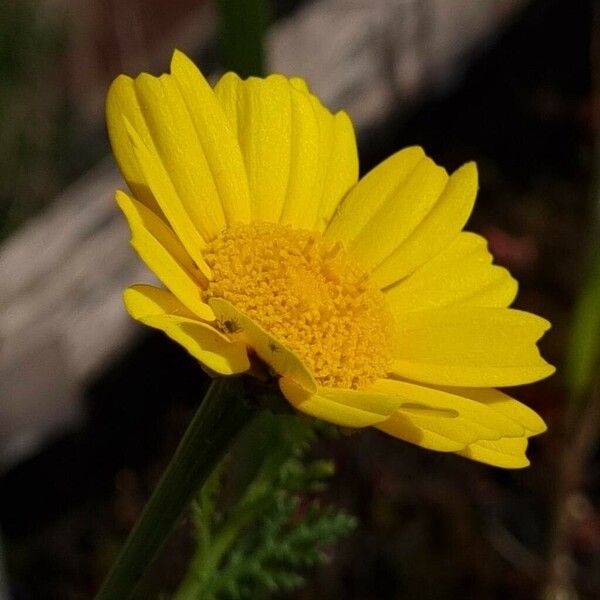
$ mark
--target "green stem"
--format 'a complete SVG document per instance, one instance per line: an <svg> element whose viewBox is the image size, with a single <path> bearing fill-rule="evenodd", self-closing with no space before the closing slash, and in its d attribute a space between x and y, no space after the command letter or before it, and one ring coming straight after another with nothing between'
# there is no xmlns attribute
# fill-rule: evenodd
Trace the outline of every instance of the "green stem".
<svg viewBox="0 0 600 600"><path fill-rule="evenodd" d="M221 378L213 381L206 395L183 437L172 459L121 552L95 600L125 600L131 596L139 580L156 555L182 513L220 460L230 447L237 435L256 413L256 409L246 400L242 380L234 378Z"/></svg>
<svg viewBox="0 0 600 600"><path fill-rule="evenodd" d="M221 567L225 556L249 527L259 519L264 510L273 502L274 483L284 465L303 441L307 441L307 430L303 425L299 437L298 422L295 416L291 419L263 411L239 439L232 451L233 467L229 474L238 486L228 489L238 499L220 522L220 526L213 532L211 527L207 526L208 536L203 530L203 522L199 522L198 532L208 543L198 544L195 554L191 560L186 574L172 600L213 599L219 595L219 587L214 585L214 579ZM252 397L260 398L260 405L264 407L265 392L253 380L249 385ZM206 520L210 522L210 515L205 515Z"/></svg>
<svg viewBox="0 0 600 600"><path fill-rule="evenodd" d="M270 8L268 0L218 0L217 4L219 11L220 24L219 39L222 63L226 70L234 71L243 78L253 75L258 76L264 75L265 69L265 59L264 40L268 25Z"/></svg>

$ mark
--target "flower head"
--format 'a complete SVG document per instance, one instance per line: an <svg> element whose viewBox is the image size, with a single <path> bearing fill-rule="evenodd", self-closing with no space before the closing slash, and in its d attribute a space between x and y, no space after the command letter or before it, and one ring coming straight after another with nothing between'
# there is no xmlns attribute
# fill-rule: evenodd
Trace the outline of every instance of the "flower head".
<svg viewBox="0 0 600 600"><path fill-rule="evenodd" d="M493 264L482 237L462 230L472 209L477 189L477 170L471 162L450 175L415 146L397 152L358 181L358 160L353 126L345 112L329 112L301 79L276 76L243 80L228 72L213 89L187 57L175 51L169 76L117 77L107 96L107 123L114 154L132 194L117 191L117 201L130 224L133 247L165 287L137 285L125 290L125 304L132 317L164 332L187 349L211 373L230 375L263 369L297 410L342 426L357 428L370 426L429 449L460 454L472 459L509 468L527 466L526 439L546 429L538 414L494 387L527 383L549 376L554 370L539 355L536 344L550 323L532 314L507 308L516 296L517 284L506 270Z"/></svg>

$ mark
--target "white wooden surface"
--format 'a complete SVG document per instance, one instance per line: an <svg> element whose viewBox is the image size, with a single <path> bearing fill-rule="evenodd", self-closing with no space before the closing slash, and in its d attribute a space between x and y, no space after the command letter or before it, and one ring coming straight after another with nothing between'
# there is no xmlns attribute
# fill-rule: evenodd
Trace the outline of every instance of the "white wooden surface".
<svg viewBox="0 0 600 600"><path fill-rule="evenodd" d="M84 385L122 351L133 338L136 328L124 312L121 301L121 290L130 282L152 279L129 249L127 226L114 207L114 190L122 185L120 177L110 161L95 169L57 198L51 207L34 219L3 246L0 253L0 444L2 464L51 434L55 434L80 418L80 397Z"/></svg>
<svg viewBox="0 0 600 600"><path fill-rule="evenodd" d="M271 70L305 77L317 93L331 108L348 110L356 124L369 126L385 120L391 110L396 112L422 99L424 94L435 93L458 81L471 56L512 16L526 4L527 0L324 0L306 5L272 30L269 40Z"/></svg>

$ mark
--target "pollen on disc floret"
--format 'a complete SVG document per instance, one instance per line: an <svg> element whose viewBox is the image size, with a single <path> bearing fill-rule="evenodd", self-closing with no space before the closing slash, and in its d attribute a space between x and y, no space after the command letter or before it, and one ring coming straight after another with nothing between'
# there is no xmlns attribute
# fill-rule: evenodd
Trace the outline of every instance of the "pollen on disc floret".
<svg viewBox="0 0 600 600"><path fill-rule="evenodd" d="M384 296L339 244L326 241L317 233L269 223L253 223L248 225L238 224L230 226L211 242L203 253L214 275L205 293L205 300L222 297L263 327L302 359L321 386L358 389L385 375L390 361L389 342L392 336L392 318Z"/></svg>

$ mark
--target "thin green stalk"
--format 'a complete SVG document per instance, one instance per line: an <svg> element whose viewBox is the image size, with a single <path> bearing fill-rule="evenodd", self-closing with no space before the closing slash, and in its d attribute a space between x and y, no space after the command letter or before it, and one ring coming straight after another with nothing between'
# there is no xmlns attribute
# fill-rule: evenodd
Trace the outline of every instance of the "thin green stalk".
<svg viewBox="0 0 600 600"><path fill-rule="evenodd" d="M234 378L221 378L213 381L206 395L183 437L172 459L121 552L95 600L124 600L130 597L141 577L156 555L184 510L220 460L228 450L238 434L256 413L256 409L246 398L241 380Z"/></svg>
<svg viewBox="0 0 600 600"><path fill-rule="evenodd" d="M264 41L269 19L269 0L219 0L217 4L219 10L220 24L219 39L222 63L226 69L234 71L242 77L254 76L263 76L265 71L265 58Z"/></svg>
<svg viewBox="0 0 600 600"><path fill-rule="evenodd" d="M201 518L198 523L198 532L204 542L198 545L196 552L191 561L186 575L172 600L193 600L212 597L212 579L220 568L225 556L247 528L252 525L271 502L275 475L280 473L282 466L290 457L298 443L298 432L296 419L290 420L264 411L240 437L237 446L231 451L234 458L238 455L241 460L236 460L233 479L241 486L234 494L239 496L233 507L217 530L206 535ZM259 389L254 389L255 396L264 398ZM304 433L301 439L305 441L308 434Z"/></svg>
<svg viewBox="0 0 600 600"><path fill-rule="evenodd" d="M235 542L238 537L256 518L265 504L272 483L264 463L257 471L224 523L207 544L200 544L188 568L188 572L172 600L191 600L204 597L205 588L210 585L211 578L217 570L224 556ZM261 434L272 433L275 425L272 416L263 413L245 433L244 437L240 439L243 452L255 445ZM279 465L287 456L272 439L267 441L261 451L255 452L262 464L265 460Z"/></svg>

